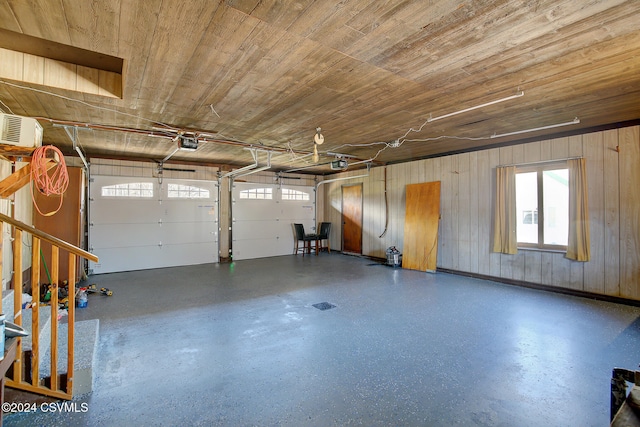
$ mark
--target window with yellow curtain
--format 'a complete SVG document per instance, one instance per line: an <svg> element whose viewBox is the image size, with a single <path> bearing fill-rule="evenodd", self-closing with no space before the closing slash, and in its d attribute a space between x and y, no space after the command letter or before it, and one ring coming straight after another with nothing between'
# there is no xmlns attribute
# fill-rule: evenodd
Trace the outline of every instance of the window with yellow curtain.
<svg viewBox="0 0 640 427"><path fill-rule="evenodd" d="M585 164L584 159L571 159L562 161L503 167L497 167L496 184L497 182L494 227L494 252L512 254L517 253L517 248L564 251L567 257L579 261L586 261L590 260L587 193Z"/></svg>

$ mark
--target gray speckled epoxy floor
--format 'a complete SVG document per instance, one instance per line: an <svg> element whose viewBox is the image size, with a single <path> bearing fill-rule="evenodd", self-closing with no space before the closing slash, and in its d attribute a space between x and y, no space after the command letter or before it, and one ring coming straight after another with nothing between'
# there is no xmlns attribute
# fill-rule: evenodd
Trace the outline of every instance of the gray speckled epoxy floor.
<svg viewBox="0 0 640 427"><path fill-rule="evenodd" d="M640 308L515 287L441 273L423 273L376 265L370 260L336 254L315 256L289 256L216 264L94 276L88 281L114 290L112 298L91 294L88 308L78 311L78 319L100 318L99 364L93 392L76 401L87 404L88 411L5 416L5 425L93 426L155 425L304 426L383 425L608 426L610 377L612 367L635 369L640 361ZM322 312L311 305L325 301L337 306Z"/></svg>

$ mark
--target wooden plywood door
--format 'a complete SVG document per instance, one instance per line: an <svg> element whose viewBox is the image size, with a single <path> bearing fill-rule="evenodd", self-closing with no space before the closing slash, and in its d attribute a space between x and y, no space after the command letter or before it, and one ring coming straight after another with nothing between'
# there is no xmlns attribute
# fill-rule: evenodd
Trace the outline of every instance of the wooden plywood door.
<svg viewBox="0 0 640 427"><path fill-rule="evenodd" d="M362 185L342 186L342 234L343 238L342 247L343 252L358 254L362 254Z"/></svg>
<svg viewBox="0 0 640 427"><path fill-rule="evenodd" d="M42 216L34 207L33 214L33 221L34 227L84 250L84 214L85 210L84 203L85 177L83 169L75 167L67 167L69 182L68 187L63 196L63 202L58 211L50 216ZM50 283L49 277L51 269L51 244L41 240L41 259L42 264L40 279L40 283ZM34 190L34 199L43 214L54 212L59 207L60 199L57 195L48 197ZM58 275L59 283L68 279L68 252L60 249ZM82 278L85 263L81 259L77 264L76 277L78 281Z"/></svg>
<svg viewBox="0 0 640 427"><path fill-rule="evenodd" d="M640 196L638 190L640 183L640 170L637 166L637 160L640 156L640 127L636 126L619 130L619 180L620 196L619 200L620 224L620 249L619 253L620 263L620 297L640 300L640 286L638 286L638 278L640 270L640 226L638 222L640 215Z"/></svg>
<svg viewBox="0 0 640 427"><path fill-rule="evenodd" d="M404 268L422 271L435 271L437 258L438 227L440 214L440 181L426 183L406 185L406 207L404 233L404 242L402 267Z"/></svg>

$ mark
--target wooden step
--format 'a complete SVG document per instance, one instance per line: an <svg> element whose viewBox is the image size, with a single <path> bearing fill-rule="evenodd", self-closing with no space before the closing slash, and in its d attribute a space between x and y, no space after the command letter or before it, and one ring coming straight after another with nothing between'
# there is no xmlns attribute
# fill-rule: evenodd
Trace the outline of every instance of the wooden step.
<svg viewBox="0 0 640 427"><path fill-rule="evenodd" d="M92 392L94 377L93 373L97 350L99 335L99 320L76 321L75 326L74 359L74 388L73 393L74 397ZM50 376L51 344L51 308L47 306L40 306L40 313L39 331L40 377L45 378ZM68 326L67 317L61 317L58 326L58 374L67 374L67 360ZM6 320L13 322L13 290L4 290L2 304L2 313L6 314ZM23 309L22 316L24 329L31 333L32 309ZM22 338L23 350L32 350L32 335Z"/></svg>
<svg viewBox="0 0 640 427"><path fill-rule="evenodd" d="M50 346L51 336L51 308L48 306L41 306L39 314L39 332L40 354L42 354L48 350ZM32 350L32 309L22 309L22 327L30 334L22 339L22 344L23 350ZM3 290L2 312L5 316L5 320L14 323L13 294L14 290Z"/></svg>
<svg viewBox="0 0 640 427"><path fill-rule="evenodd" d="M94 366L96 363L99 338L99 319L89 319L91 320L75 321L74 364L73 395L74 397L90 393L93 389L94 373ZM58 333L58 373L63 374L67 372L68 323L62 318L59 324ZM42 378L50 376L50 367L51 353L49 348L42 356L40 367L40 373Z"/></svg>

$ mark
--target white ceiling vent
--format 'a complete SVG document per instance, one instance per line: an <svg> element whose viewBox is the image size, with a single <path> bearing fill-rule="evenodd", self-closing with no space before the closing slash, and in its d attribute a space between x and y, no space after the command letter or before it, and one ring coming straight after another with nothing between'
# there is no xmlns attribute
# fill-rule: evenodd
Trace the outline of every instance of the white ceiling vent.
<svg viewBox="0 0 640 427"><path fill-rule="evenodd" d="M38 147L42 145L42 137L43 131L41 126L35 119L21 116L5 114L0 114L0 144L5 144L26 147Z"/></svg>

